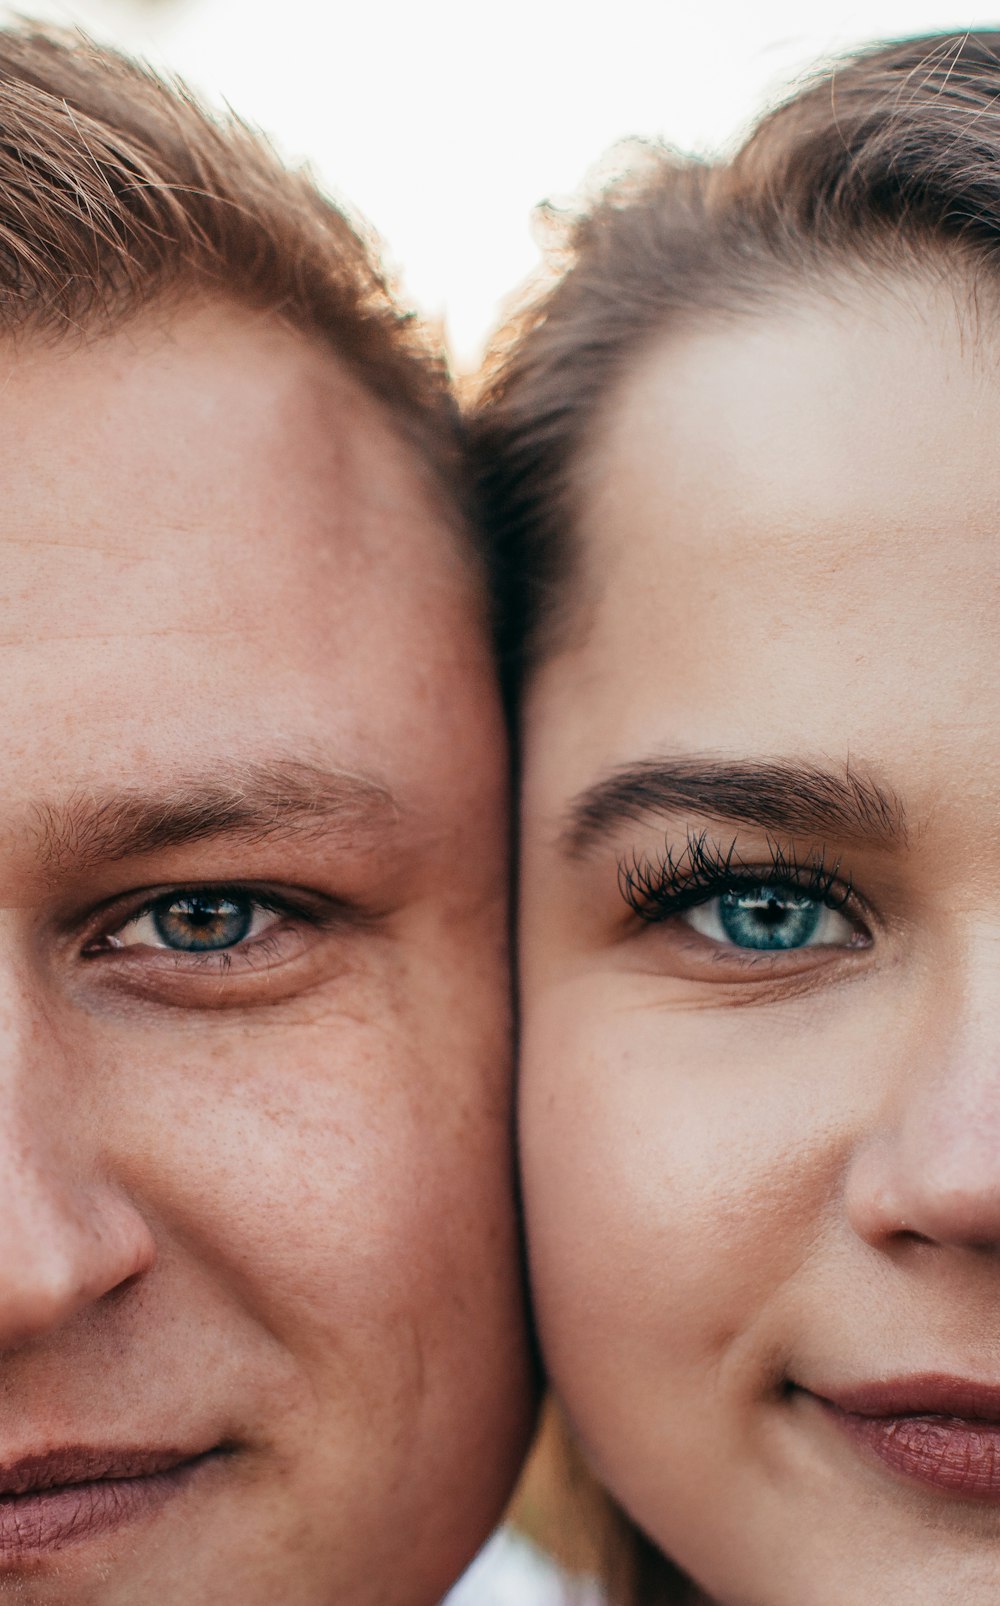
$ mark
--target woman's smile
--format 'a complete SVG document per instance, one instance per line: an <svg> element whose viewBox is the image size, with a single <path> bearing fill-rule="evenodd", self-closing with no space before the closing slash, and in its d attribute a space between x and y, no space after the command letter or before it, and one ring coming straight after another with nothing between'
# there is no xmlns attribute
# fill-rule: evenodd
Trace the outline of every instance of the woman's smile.
<svg viewBox="0 0 1000 1606"><path fill-rule="evenodd" d="M865 1455L877 1459L893 1474L936 1490L974 1501L1000 1502L1000 1386L937 1373L926 1373L841 1388L805 1392L805 1398L819 1404L828 1420Z"/></svg>

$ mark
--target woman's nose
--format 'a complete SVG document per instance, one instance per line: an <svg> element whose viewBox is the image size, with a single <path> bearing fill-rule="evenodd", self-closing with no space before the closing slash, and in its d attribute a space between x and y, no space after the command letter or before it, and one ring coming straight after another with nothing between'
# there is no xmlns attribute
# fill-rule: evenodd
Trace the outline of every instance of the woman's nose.
<svg viewBox="0 0 1000 1606"><path fill-rule="evenodd" d="M932 1015L910 1038L906 1054L894 1070L881 1124L855 1151L846 1180L846 1207L851 1224L862 1239L879 1248L902 1236L944 1246L1000 1249L1000 981L989 964L982 964L977 977L942 987Z"/></svg>

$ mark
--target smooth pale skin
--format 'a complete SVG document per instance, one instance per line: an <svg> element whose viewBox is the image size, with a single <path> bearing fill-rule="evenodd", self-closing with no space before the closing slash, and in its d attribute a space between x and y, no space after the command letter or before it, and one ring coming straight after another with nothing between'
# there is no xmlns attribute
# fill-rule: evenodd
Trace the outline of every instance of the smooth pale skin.
<svg viewBox="0 0 1000 1606"><path fill-rule="evenodd" d="M672 334L639 360L609 407L583 476L577 611L570 634L535 678L526 700L522 956L524 999L522 1142L532 1279L546 1364L596 1472L630 1514L698 1584L698 1598L733 1606L995 1606L1000 1511L907 1482L853 1447L807 1392L927 1371L1000 1383L1000 652L1000 374L989 326L978 329L963 291L905 283L875 291L859 283L750 316ZM735 963L681 922L643 927L617 892L617 859L682 844L687 826L766 865L765 833L683 812L619 825L576 861L559 840L572 800L620 764L688 754L789 760L870 775L899 796L910 822L906 843L799 839L799 856L824 845L868 906L869 946L812 950L808 961Z"/></svg>
<svg viewBox="0 0 1000 1606"><path fill-rule="evenodd" d="M144 316L104 339L3 350L0 395L0 663L4 762L0 774L0 1462L63 1446L233 1448L156 1515L18 1566L0 1557L0 1598L53 1606L187 1606L212 1600L239 1606L432 1606L496 1521L521 1456L531 1414L510 1187L504 740L478 586L422 466L393 426L319 342L225 304ZM155 826L140 849L118 857L95 845L94 814L113 828L119 799L235 788L250 765L335 772L334 798L299 817L159 848ZM248 958L178 955L150 944L94 945L128 920L143 890L221 881L294 889L329 918L280 917ZM79 823L59 849L48 841L68 803Z"/></svg>

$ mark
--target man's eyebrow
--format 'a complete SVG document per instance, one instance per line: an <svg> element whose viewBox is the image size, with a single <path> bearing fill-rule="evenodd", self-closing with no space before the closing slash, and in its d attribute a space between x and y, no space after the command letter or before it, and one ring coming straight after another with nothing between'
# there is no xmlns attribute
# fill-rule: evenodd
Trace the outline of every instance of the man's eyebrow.
<svg viewBox="0 0 1000 1606"><path fill-rule="evenodd" d="M76 791L59 803L37 805L33 824L40 858L51 867L75 871L222 836L236 836L247 842L263 843L274 837L307 834L328 836L340 833L351 839L386 831L401 813L389 790L373 778L296 761L213 765L210 772L180 776L161 789L128 787Z"/></svg>
<svg viewBox="0 0 1000 1606"><path fill-rule="evenodd" d="M793 836L814 835L889 845L907 840L902 802L889 790L847 763L841 771L781 760L727 762L693 757L643 760L620 768L573 799L560 835L561 845L570 857L581 857L624 822L682 812Z"/></svg>

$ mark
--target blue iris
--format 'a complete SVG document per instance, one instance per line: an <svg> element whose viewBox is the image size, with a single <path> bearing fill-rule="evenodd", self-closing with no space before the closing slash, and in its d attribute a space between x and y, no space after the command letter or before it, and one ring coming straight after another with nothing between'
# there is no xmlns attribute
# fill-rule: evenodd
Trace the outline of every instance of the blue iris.
<svg viewBox="0 0 1000 1606"><path fill-rule="evenodd" d="M253 917L253 904L249 898L242 899L210 893L186 893L154 907L151 912L156 933L166 946L186 952L210 951L228 948L243 940L250 930Z"/></svg>
<svg viewBox="0 0 1000 1606"><path fill-rule="evenodd" d="M791 888L759 886L725 893L718 899L719 921L730 941L741 947L760 950L788 950L806 945L817 932L825 907L814 898L795 893Z"/></svg>

